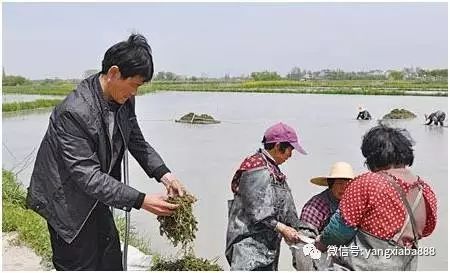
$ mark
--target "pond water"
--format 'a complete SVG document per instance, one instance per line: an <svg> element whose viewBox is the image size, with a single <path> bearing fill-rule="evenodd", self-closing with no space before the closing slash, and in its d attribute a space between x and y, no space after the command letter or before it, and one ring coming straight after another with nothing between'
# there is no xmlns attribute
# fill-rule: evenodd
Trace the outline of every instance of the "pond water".
<svg viewBox="0 0 450 273"><path fill-rule="evenodd" d="M162 92L137 97L136 110L141 128L148 141L159 151L168 166L198 199L195 209L199 224L195 249L197 255L209 258L219 257L219 263L228 270L224 253L227 222L227 200L232 198L230 182L235 171L243 159L258 149L265 129L274 123L282 121L297 129L302 144L309 154L305 156L294 153L293 157L280 167L286 174L299 211L310 197L323 189L308 182L311 177L327 174L332 163L336 161L348 161L357 173L365 172L364 159L360 151L361 139L367 130L377 124L377 120L394 108L405 108L417 114L417 119L391 122L391 125L408 129L416 143L413 170L430 183L437 195L438 201L438 224L432 236L421 241L423 246L436 247L436 255L432 257L420 257L419 270L447 270L448 206L448 133L447 128L424 126L423 114L440 109L448 112L447 97L315 95L310 94L200 93L196 92ZM20 171L18 177L24 185L28 184L38 147L47 127L50 110L19 116L3 116L3 167ZM159 233L156 217L144 211L134 210L131 215L132 223L138 232L150 240L151 248L166 255L174 255L177 251ZM141 191L150 193L163 191L163 187L154 180L149 179L134 159L130 159L130 184ZM188 112L206 113L223 122L211 125L193 125L173 122ZM280 260L279 270L292 270L290 250L283 244ZM358 105L366 106L374 119L370 121L355 121Z"/></svg>

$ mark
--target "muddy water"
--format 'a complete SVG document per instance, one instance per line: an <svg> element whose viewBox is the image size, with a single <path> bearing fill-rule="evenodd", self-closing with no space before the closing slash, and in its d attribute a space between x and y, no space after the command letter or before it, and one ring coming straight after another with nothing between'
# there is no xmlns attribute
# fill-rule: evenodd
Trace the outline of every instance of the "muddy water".
<svg viewBox="0 0 450 273"><path fill-rule="evenodd" d="M227 219L226 201L231 198L230 181L241 160L259 147L264 130L273 123L283 121L297 129L302 144L309 154L305 156L297 154L280 167L288 178L299 211L308 199L323 189L308 182L312 176L325 175L329 170L329 166L336 161L346 161L352 164L357 173L366 171L360 149L362 135L370 128L376 124L378 119L394 108L405 108L417 114L417 118L412 120L392 122L391 125L408 129L416 143L413 170L432 185L438 197L438 225L431 237L422 240L422 246L436 247L436 255L432 257L420 257L419 270L446 270L448 261L447 255L448 221L447 210L448 188L448 128L423 126L423 114L439 109L448 112L447 98L438 97L313 95L309 94L256 94L168 92L138 96L136 109L141 128L148 141L159 151L169 167L199 199L195 212L198 217L199 225L195 249L197 255L210 258L220 257L219 262L228 270L224 254ZM3 116L3 167L21 170L18 177L27 186L38 145L46 129L49 115L48 111L21 116ZM177 253L164 238L160 237L156 217L143 211L133 211L132 220L138 232L149 238L152 248L164 254ZM161 185L147 177L133 158L130 162L130 184L144 192L155 192L164 190ZM221 124L200 126L177 123L173 121L188 112L207 113L222 121ZM290 251L283 245L280 260L280 270L292 270ZM373 121L355 121L358 105L364 105L374 117Z"/></svg>

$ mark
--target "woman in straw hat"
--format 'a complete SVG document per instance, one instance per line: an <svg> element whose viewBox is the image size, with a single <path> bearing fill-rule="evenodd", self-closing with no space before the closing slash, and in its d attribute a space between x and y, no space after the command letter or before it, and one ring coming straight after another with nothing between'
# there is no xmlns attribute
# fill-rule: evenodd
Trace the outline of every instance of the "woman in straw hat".
<svg viewBox="0 0 450 273"><path fill-rule="evenodd" d="M332 165L331 170L328 176L322 176L313 178L309 181L316 185L327 187L325 190L311 198L304 206L301 213L300 221L306 228L300 228L299 232L306 237L310 238L309 240L296 244L296 247L291 247L293 258L293 264L294 268L300 271L318 271L327 270L330 265L330 261L324 253L320 255L320 251L313 249L317 251L316 255L310 254L311 257L308 257L304 254L305 248L313 246L311 245L304 245L310 241L314 242L316 237L320 234L329 221L330 218L337 209L340 201L350 180L354 178L354 174L351 165L345 162L337 162ZM303 248L303 252L298 250ZM311 259L314 255L315 257Z"/></svg>
<svg viewBox="0 0 450 273"><path fill-rule="evenodd" d="M300 220L305 223L307 223L315 227L319 233L321 232L328 222L330 217L336 210L347 186L349 181L355 177L351 165L345 162L337 162L332 165L331 170L328 176L322 176L313 178L310 180L313 184L326 187L328 188L311 198L304 206L301 213Z"/></svg>

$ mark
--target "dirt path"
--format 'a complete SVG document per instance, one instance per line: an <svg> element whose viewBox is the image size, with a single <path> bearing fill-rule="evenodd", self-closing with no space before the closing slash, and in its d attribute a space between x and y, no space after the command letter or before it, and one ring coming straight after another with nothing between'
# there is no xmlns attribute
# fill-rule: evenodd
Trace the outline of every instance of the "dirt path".
<svg viewBox="0 0 450 273"><path fill-rule="evenodd" d="M25 246L17 245L16 244L17 233L13 232L7 233L2 233L2 271L44 271L45 269L40 264L41 258L36 255L33 250Z"/></svg>

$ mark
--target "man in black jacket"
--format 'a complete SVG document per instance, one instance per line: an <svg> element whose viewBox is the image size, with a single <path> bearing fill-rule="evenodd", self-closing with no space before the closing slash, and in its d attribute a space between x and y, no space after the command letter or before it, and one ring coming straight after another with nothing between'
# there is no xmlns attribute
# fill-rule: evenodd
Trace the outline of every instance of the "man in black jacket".
<svg viewBox="0 0 450 273"><path fill-rule="evenodd" d="M177 206L166 201L167 195L145 194L120 182L121 176L120 166L125 150L130 152L150 178L154 178L164 184L169 195L183 195L184 189L182 185L166 166L159 154L146 142L140 129L136 118L134 97L139 86L151 80L154 72L151 49L143 35L133 34L125 41L117 43L106 51L102 64L102 71L82 81L52 112L47 130L38 152L27 195L27 206L45 218L48 224L53 254L52 260L56 270L123 270L119 237L109 206L128 211L142 208L156 215L170 215Z"/></svg>

